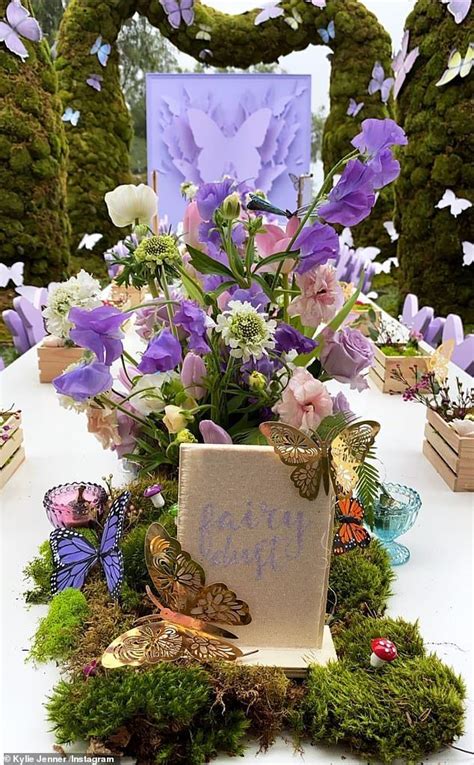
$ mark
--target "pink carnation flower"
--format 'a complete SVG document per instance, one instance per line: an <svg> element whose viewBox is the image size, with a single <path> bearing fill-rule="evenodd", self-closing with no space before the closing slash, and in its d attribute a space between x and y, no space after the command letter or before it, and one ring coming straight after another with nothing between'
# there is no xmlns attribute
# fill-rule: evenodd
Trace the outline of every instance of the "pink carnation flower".
<svg viewBox="0 0 474 765"><path fill-rule="evenodd" d="M299 315L303 324L309 327L318 327L322 322L327 323L337 314L344 302L343 292L336 278L336 269L327 263L302 274L295 274L296 282L302 293L292 302L288 311L289 315L294 316Z"/></svg>
<svg viewBox="0 0 474 765"><path fill-rule="evenodd" d="M283 393L279 402L274 406L273 410L283 422L308 432L316 430L323 419L333 413L333 401L324 385L316 379L304 368L297 368Z"/></svg>

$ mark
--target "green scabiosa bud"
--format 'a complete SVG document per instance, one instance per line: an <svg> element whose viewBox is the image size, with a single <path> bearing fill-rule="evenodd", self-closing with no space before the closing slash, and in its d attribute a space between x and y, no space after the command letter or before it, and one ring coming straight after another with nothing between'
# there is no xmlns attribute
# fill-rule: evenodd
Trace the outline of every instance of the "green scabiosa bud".
<svg viewBox="0 0 474 765"><path fill-rule="evenodd" d="M171 235L163 234L162 235L149 237L142 240L135 251L134 256L137 261L141 263L148 263L159 266L166 265L172 266L180 263L181 259L175 239Z"/></svg>
<svg viewBox="0 0 474 765"><path fill-rule="evenodd" d="M248 384L250 389L256 391L264 391L267 386L267 380L265 376L261 372L253 371L249 376L248 380Z"/></svg>
<svg viewBox="0 0 474 765"><path fill-rule="evenodd" d="M175 440L178 444L185 443L197 443L196 437L192 434L190 430L185 428L180 430L176 436Z"/></svg>

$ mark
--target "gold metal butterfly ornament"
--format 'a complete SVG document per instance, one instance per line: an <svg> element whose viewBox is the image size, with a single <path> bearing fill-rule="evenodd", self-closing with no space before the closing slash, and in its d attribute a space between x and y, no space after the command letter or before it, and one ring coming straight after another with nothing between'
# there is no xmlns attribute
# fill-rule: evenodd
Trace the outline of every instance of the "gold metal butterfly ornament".
<svg viewBox="0 0 474 765"><path fill-rule="evenodd" d="M213 623L228 625L247 625L251 620L248 604L241 600L223 583L217 583L206 586L204 570L159 523L153 523L147 530L145 542L145 559L150 577L160 597L155 596L150 588L146 587L147 595L157 609L155 613L137 620L136 626L116 638L102 654L102 665L107 668L115 668L125 666L139 667L188 656L203 662L215 659L232 661L242 655L242 651L226 639L237 639L236 635Z"/></svg>
<svg viewBox="0 0 474 765"><path fill-rule="evenodd" d="M312 438L292 426L279 422L265 422L260 425L260 430L285 465L295 466L290 478L302 497L312 501L317 497L322 482L326 494L328 495L331 481L337 496L350 496L358 481L358 469L368 455L380 428L379 422L371 421L360 421L339 429L335 428L323 440L315 432Z"/></svg>

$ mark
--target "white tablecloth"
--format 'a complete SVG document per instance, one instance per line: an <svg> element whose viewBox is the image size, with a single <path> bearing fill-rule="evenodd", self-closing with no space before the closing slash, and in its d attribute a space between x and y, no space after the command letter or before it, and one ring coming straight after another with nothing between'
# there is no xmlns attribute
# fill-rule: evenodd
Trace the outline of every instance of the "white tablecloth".
<svg viewBox="0 0 474 765"><path fill-rule="evenodd" d="M48 731L43 704L59 676L55 665L35 665L24 660L38 620L46 611L46 607L25 608L21 593L27 588L22 572L25 565L36 553L39 544L48 537L51 530L42 506L42 498L48 487L74 480L100 481L102 476L113 473L118 484L126 480L113 453L104 451L92 435L87 433L85 416L60 408L52 385L38 383L36 349L32 349L0 374L2 408L13 406L23 411L26 461L3 490L1 500L2 599L2 679L4 752L51 752L55 737ZM465 735L455 744L473 751L473 667L472 656L473 622L473 494L452 493L421 453L425 415L424 406L402 402L401 397L384 395L375 389L348 395L357 413L379 421L382 427L378 440L378 453L385 466L387 480L409 485L420 492L423 503L417 522L403 540L411 550L411 561L397 569L388 614L418 622L427 647L462 675L468 686L469 706ZM358 758L341 749L306 746L303 759L293 753L291 745L281 740L257 761L271 765L287 765L291 762L318 763L359 763ZM474 761L472 756L447 748L424 761L435 763L465 763ZM251 742L243 762L255 760L256 748ZM236 763L235 759L220 757L216 763Z"/></svg>

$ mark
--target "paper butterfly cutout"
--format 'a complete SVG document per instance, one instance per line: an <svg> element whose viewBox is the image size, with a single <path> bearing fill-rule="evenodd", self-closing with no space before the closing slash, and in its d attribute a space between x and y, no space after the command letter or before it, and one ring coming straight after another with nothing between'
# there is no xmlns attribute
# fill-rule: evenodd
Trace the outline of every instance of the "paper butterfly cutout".
<svg viewBox="0 0 474 765"><path fill-rule="evenodd" d="M467 241L462 241L463 255L463 266L471 266L474 262L474 243Z"/></svg>
<svg viewBox="0 0 474 765"><path fill-rule="evenodd" d="M453 338L442 343L426 360L428 371L434 373L436 381L440 384L444 384L448 377L449 369L449 363L456 344Z"/></svg>
<svg viewBox="0 0 474 765"><path fill-rule="evenodd" d="M74 110L70 107L67 107L64 112L61 118L63 122L70 122L72 126L77 126L81 114L80 110Z"/></svg>
<svg viewBox="0 0 474 765"><path fill-rule="evenodd" d="M301 16L297 10L294 7L291 12L292 12L292 16L286 16L284 19L285 23L292 29L295 31L298 29L303 20Z"/></svg>
<svg viewBox="0 0 474 765"><path fill-rule="evenodd" d="M325 493L329 494L330 480L337 495L346 495L351 493L358 481L357 468L361 465L368 454L380 429L380 425L373 421L361 421L347 426L338 432L334 428L329 434L327 439L323 440L315 432L312 439L301 431L287 424L278 422L266 422L259 425L260 430L285 465L295 466L290 478L302 497L313 501L318 495L322 480Z"/></svg>
<svg viewBox="0 0 474 765"><path fill-rule="evenodd" d="M6 9L5 19L0 22L0 42L4 42L8 50L13 53L24 61L29 55L26 47L21 39L21 37L33 42L39 42L42 38L42 31L37 21L32 17L27 9L22 6L20 0L11 0Z"/></svg>
<svg viewBox="0 0 474 765"><path fill-rule="evenodd" d="M97 55L98 61L103 67L107 66L109 56L111 52L111 45L102 41L102 37L103 36L99 35L90 50L90 55Z"/></svg>
<svg viewBox="0 0 474 765"><path fill-rule="evenodd" d="M340 498L336 505L336 515L337 519L341 524L334 536L333 543L333 554L339 555L349 551L357 547L364 548L368 546L371 539L370 535L363 525L364 509L362 505L357 499L352 497L348 498Z"/></svg>
<svg viewBox="0 0 474 765"><path fill-rule="evenodd" d="M453 16L456 24L460 24L464 19L467 15L470 9L471 5L471 0L441 0L442 4L447 4L448 10Z"/></svg>
<svg viewBox="0 0 474 765"><path fill-rule="evenodd" d="M326 6L326 1L328 0L304 0L307 2L312 4L312 5L321 9L324 9Z"/></svg>
<svg viewBox="0 0 474 765"><path fill-rule="evenodd" d="M326 28L318 28L318 33L321 38L325 44L330 44L331 39L335 39L335 24L333 20L331 20Z"/></svg>
<svg viewBox="0 0 474 765"><path fill-rule="evenodd" d="M198 40L211 41L211 27L199 23L198 27L198 31L195 36L195 39Z"/></svg>
<svg viewBox="0 0 474 765"><path fill-rule="evenodd" d="M390 257L381 263L377 262L373 264L375 268L375 274L383 273L387 274L391 272L392 266L396 268L399 267L399 262L397 257Z"/></svg>
<svg viewBox="0 0 474 765"><path fill-rule="evenodd" d="M50 538L54 569L51 578L51 590L53 595L69 587L81 589L91 568L99 562L103 569L106 579L108 590L113 598L118 598L124 575L123 564L123 555L118 546L119 541L122 535L126 510L131 497L130 492L123 492L114 502L107 516L98 549L81 534L71 529L56 529L51 533Z"/></svg>
<svg viewBox="0 0 474 765"><path fill-rule="evenodd" d="M469 75L470 72L474 63L474 45L471 43L468 47L464 59L460 52L456 49L451 52L448 61L448 66L438 82L436 84L437 88L443 86L450 82L458 76L464 78Z"/></svg>
<svg viewBox="0 0 474 765"><path fill-rule="evenodd" d="M456 217L462 213L463 211L472 207L472 203L468 200L463 198L458 198L451 189L447 189L444 194L435 207L441 209L449 207L452 216Z"/></svg>
<svg viewBox="0 0 474 765"><path fill-rule="evenodd" d="M385 78L384 68L378 60L374 66L372 72L372 78L369 83L368 90L368 94L373 95L380 90L381 101L386 104L390 96L390 92L394 83L394 78L390 77Z"/></svg>
<svg viewBox="0 0 474 765"><path fill-rule="evenodd" d="M393 221L384 221L383 225L392 242L398 241L399 235L395 228Z"/></svg>
<svg viewBox="0 0 474 765"><path fill-rule="evenodd" d="M284 10L278 6L281 0L272 0L261 7L260 5L261 11L255 18L254 25L259 25L271 19L276 18L284 14Z"/></svg>
<svg viewBox="0 0 474 765"><path fill-rule="evenodd" d="M172 661L186 655L204 662L213 659L234 660L243 654L241 650L222 638L237 639L234 634L213 623L228 625L247 625L251 620L248 606L222 583L206 585L204 570L159 523L153 523L148 529L145 541L145 560L150 577L159 595L158 599L147 585L146 590L149 598L156 607L156 613L137 620L135 627L116 638L108 647L102 656L102 665L107 668L151 665L161 661Z"/></svg>
<svg viewBox="0 0 474 765"><path fill-rule="evenodd" d="M11 280L14 283L16 287L23 285L24 275L24 262L16 262L10 267L0 262L0 287L6 287Z"/></svg>
<svg viewBox="0 0 474 765"><path fill-rule="evenodd" d="M79 250L83 248L88 250L92 250L97 243L104 235L99 233L95 233L93 234L85 234L82 238L77 248Z"/></svg>
<svg viewBox="0 0 474 765"><path fill-rule="evenodd" d="M392 64L392 68L395 74L395 81L393 89L393 96L396 99L404 83L406 76L411 70L419 55L419 47L417 46L408 53L409 37L409 30L405 30L402 42L401 49L394 58Z"/></svg>
<svg viewBox="0 0 474 765"><path fill-rule="evenodd" d="M204 62L209 58L213 57L213 52L209 49L205 48L200 51L198 55L200 60L204 61Z"/></svg>
<svg viewBox="0 0 474 765"><path fill-rule="evenodd" d="M91 87L97 91L100 92L102 88L102 86L103 76L99 74L92 74L86 79L86 83Z"/></svg>
<svg viewBox="0 0 474 765"><path fill-rule="evenodd" d="M354 98L350 98L348 107L346 113L349 117L350 116L356 117L361 110L364 106L364 102L357 103Z"/></svg>
<svg viewBox="0 0 474 765"><path fill-rule="evenodd" d="M194 22L194 0L159 0L167 16L170 26L175 29L179 28L182 22L184 22L186 26L191 26Z"/></svg>
<svg viewBox="0 0 474 765"><path fill-rule="evenodd" d="M240 157L239 172L242 178L253 179L257 177L261 167L262 160L257 148L263 144L272 118L272 111L267 108L258 109L249 116L234 135L226 136L214 120L204 111L191 108L187 114L191 130L195 143L201 150L197 162L201 177L206 181L211 181L221 177L233 169L230 164L232 157Z"/></svg>

